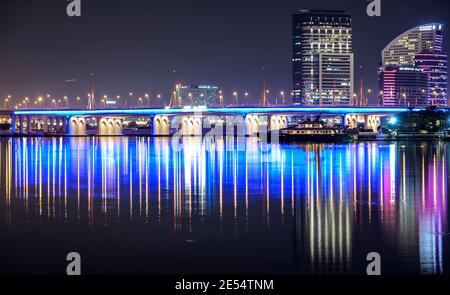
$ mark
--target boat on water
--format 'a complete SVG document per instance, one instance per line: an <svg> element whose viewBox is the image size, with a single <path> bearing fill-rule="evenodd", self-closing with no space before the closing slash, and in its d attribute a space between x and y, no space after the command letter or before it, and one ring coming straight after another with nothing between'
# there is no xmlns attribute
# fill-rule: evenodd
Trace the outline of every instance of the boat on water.
<svg viewBox="0 0 450 295"><path fill-rule="evenodd" d="M347 133L345 129L341 127L329 127L323 122L319 120L314 121L308 121L299 123L297 126L287 128L279 130L279 140L286 143L291 142L351 142L353 139L351 135Z"/></svg>

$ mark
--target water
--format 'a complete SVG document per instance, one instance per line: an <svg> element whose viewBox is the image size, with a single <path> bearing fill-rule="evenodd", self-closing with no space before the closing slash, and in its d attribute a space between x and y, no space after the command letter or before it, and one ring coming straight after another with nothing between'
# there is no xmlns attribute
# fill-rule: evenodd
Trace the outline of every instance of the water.
<svg viewBox="0 0 450 295"><path fill-rule="evenodd" d="M181 149L172 149L170 139L116 137L112 138L39 138L0 139L0 274L65 274L67 253L75 251L82 255L83 274L364 274L367 265L366 255L373 251L381 253L383 274L449 274L448 190L450 145L445 143L399 143L273 145L267 150L252 138L238 144L218 142L212 146L203 144L197 139L186 139Z"/></svg>

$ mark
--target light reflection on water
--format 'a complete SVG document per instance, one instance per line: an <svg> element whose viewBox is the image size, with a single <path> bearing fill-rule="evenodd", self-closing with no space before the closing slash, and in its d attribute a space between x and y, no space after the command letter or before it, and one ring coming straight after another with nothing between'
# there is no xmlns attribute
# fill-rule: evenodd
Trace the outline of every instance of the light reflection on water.
<svg viewBox="0 0 450 295"><path fill-rule="evenodd" d="M103 232L121 233L125 228L137 236L149 235L145 228L152 228L149 240L162 240L158 255L186 259L168 250L182 243L200 241L189 254L193 256L181 269L188 273L214 273L228 270L227 258L217 258L228 251L234 255L229 263L239 270L240 255L254 265L241 268L243 272L264 272L278 274L365 273L365 254L374 251L382 253L385 273L435 274L448 273L448 233L447 220L448 145L444 143L383 144L379 143L340 145L307 144L299 145L272 145L269 151L264 151L254 139L247 139L244 151L231 142L218 142L211 146L193 138L185 139L181 151L173 151L170 139L112 137L108 138L36 138L2 139L0 146L0 228L5 230L11 243L1 247L2 259L8 255L2 252L15 251L14 238L23 242L27 227L43 231L50 240L41 240L42 247L67 238L68 233L55 226L69 226L81 240ZM223 252L214 254L219 265L208 264L208 257L201 257L196 251L209 251L213 245ZM261 257L277 263L267 269L256 263ZM156 263L149 273L158 273L162 266ZM104 251L90 246L93 257ZM92 271L105 272L98 264ZM9 269L3 265L1 273L10 273ZM254 255L246 248L258 248ZM49 264L47 272L54 272L53 265ZM235 243L233 251L228 248L231 242ZM174 273L180 273L170 263ZM123 269L107 271L127 272ZM114 237L109 244L118 242ZM202 266L190 265L194 262Z"/></svg>

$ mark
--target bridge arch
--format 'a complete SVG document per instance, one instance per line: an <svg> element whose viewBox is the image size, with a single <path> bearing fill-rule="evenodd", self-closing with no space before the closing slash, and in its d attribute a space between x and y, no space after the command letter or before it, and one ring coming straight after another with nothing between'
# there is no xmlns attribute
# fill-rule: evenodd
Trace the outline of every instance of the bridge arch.
<svg viewBox="0 0 450 295"><path fill-rule="evenodd" d="M260 131L260 120L258 115L251 114L246 116L246 128L247 132L250 136L258 134Z"/></svg>
<svg viewBox="0 0 450 295"><path fill-rule="evenodd" d="M160 136L166 136L170 134L170 120L168 116L158 115L154 117L153 122L153 135Z"/></svg>
<svg viewBox="0 0 450 295"><path fill-rule="evenodd" d="M287 119L285 116L275 115L270 117L270 125L269 127L271 131L274 130L279 130L287 127Z"/></svg>
<svg viewBox="0 0 450 295"><path fill-rule="evenodd" d="M122 120L118 118L100 118L98 121L98 135L103 136L114 136L121 135L123 126L122 124Z"/></svg>
<svg viewBox="0 0 450 295"><path fill-rule="evenodd" d="M69 119L69 135L74 136L84 136L87 134L86 129L86 119L83 117L72 117L70 118Z"/></svg>

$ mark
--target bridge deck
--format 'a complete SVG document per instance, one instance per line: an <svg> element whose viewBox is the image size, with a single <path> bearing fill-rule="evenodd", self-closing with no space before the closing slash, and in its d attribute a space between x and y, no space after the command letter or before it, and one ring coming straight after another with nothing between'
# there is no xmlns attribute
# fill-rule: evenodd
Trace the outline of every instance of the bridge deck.
<svg viewBox="0 0 450 295"><path fill-rule="evenodd" d="M193 109L189 108L177 109L150 109L146 108L140 109L111 109L89 110L21 110L12 112L16 115L27 116L101 116L110 115L121 116L172 115L209 114L213 115L232 114L242 115L255 114L284 114L288 115L301 114L322 114L339 115L358 114L363 115L367 114L378 115L388 115L410 111L410 108L394 108L372 107L364 107L360 108L350 107L285 107L260 108L215 108ZM412 111L418 111L425 110L425 108L417 108ZM450 108L441 108L444 112L449 112Z"/></svg>

